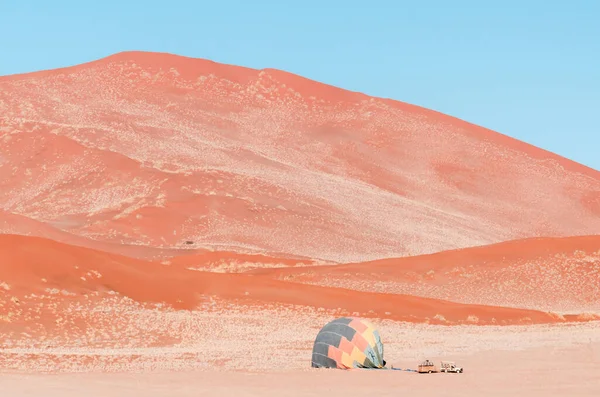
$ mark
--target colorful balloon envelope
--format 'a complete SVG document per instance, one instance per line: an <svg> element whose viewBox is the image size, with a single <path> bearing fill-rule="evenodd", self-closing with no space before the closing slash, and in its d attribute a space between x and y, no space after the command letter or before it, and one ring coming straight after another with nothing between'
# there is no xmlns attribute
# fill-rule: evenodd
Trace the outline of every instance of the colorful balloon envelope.
<svg viewBox="0 0 600 397"><path fill-rule="evenodd" d="M320 330L315 339L312 354L312 368L336 368L340 369L361 368L383 368L386 363L383 357L383 345L378 330L368 320L352 317L342 317L329 322Z"/></svg>

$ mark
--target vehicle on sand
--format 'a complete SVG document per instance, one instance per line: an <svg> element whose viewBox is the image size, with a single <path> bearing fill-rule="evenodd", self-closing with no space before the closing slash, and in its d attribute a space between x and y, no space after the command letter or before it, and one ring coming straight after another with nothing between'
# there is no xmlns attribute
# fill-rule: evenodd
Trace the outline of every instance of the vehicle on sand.
<svg viewBox="0 0 600 397"><path fill-rule="evenodd" d="M418 366L417 372L420 373L434 373L438 372L438 370L434 363L429 360L426 360L421 363Z"/></svg>
<svg viewBox="0 0 600 397"><path fill-rule="evenodd" d="M451 372L456 373L462 373L464 369L463 368L463 367L456 366L455 362L449 361L441 361L440 372L444 372L449 373Z"/></svg>

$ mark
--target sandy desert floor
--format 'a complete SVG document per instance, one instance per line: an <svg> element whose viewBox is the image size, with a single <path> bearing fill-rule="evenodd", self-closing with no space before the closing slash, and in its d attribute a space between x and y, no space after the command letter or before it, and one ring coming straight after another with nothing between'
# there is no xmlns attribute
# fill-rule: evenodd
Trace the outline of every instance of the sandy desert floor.
<svg viewBox="0 0 600 397"><path fill-rule="evenodd" d="M332 396L362 395L372 393L382 396L396 396L406 394L418 396L597 396L600 391L600 343L596 341L569 347L541 347L518 350L481 351L468 355L455 355L451 357L467 368L463 374L420 374L404 371L377 371L359 370L349 371L281 368L278 372L264 371L197 371L137 373L25 374L12 373L0 376L0 387L6 396L144 396L195 396L204 395L227 396L319 396L324 394ZM398 362L401 368L415 364L410 359ZM558 333L543 335L550 339ZM279 351L275 355L287 353Z"/></svg>
<svg viewBox="0 0 600 397"><path fill-rule="evenodd" d="M389 367L414 369L417 363L426 358L438 363L444 359L453 360L466 368L464 374L418 374L408 371L382 370L317 370L309 367L312 342L320 326L336 313L289 307L262 309L230 306L226 311L171 313L170 323L163 322L170 330L171 339L179 341L170 345L138 347L84 347L75 341L55 347L14 347L0 351L0 363L4 373L0 377L0 388L10 396L112 396L193 396L202 395L249 396L361 395L374 392L382 396L397 396L400 392L415 395L497 396L501 395L562 396L598 395L600 391L600 322L568 324L516 326L446 326L406 323L389 320L375 321L381 332ZM132 327L137 321L134 314L129 328L132 344L137 338ZM140 319L150 314L139 312Z"/></svg>

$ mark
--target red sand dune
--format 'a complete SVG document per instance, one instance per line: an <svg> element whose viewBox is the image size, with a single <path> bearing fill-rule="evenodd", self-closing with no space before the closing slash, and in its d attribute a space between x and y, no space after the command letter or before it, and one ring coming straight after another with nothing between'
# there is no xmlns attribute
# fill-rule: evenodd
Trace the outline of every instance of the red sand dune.
<svg viewBox="0 0 600 397"><path fill-rule="evenodd" d="M370 262L317 267L253 270L252 274L265 275L280 279L320 285L336 286L358 290L391 293L401 293L449 300L456 302L506 306L565 312L589 311L600 312L600 235L561 238L537 238L505 242L492 245L442 252L429 255L379 260Z"/></svg>
<svg viewBox="0 0 600 397"><path fill-rule="evenodd" d="M514 324L557 323L567 321L586 321L592 319L575 315L563 317L540 311L479 305L471 305L406 295L364 292L338 288L315 286L238 273L223 274L189 270L69 245L42 238L13 235L1 235L0 240L0 305L2 313L3 336L17 338L39 336L50 339L66 331L58 325L66 321L77 322L78 316L88 316L97 301L99 306L103 298L114 296L128 298L149 309L159 310L157 304L165 304L175 309L190 310L197 308L203 300L213 297L237 303L257 304L266 307L276 303L327 309L340 309L349 314L414 322L427 322L437 324ZM88 309L80 311L81 304L87 304ZM93 329L90 333L104 331Z"/></svg>
<svg viewBox="0 0 600 397"><path fill-rule="evenodd" d="M0 78L0 209L51 226L13 231L17 233L31 233L91 247L119 251L119 246L224 250L342 262L353 262L435 252L528 237L596 234L600 229L600 172L502 135L442 114L389 99L372 98L273 69L257 70L160 53L126 52L74 67ZM86 239L78 241L56 233L60 231ZM143 252L122 252L144 258Z"/></svg>

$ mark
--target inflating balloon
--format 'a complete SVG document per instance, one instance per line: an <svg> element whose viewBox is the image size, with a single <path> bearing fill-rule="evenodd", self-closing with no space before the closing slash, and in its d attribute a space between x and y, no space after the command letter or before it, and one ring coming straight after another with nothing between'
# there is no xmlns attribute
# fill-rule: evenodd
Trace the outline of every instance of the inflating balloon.
<svg viewBox="0 0 600 397"><path fill-rule="evenodd" d="M328 323L320 330L315 339L312 354L312 368L337 368L341 369L360 368L383 368L387 362L383 359L383 347L378 330L368 320L352 317L342 317Z"/></svg>

